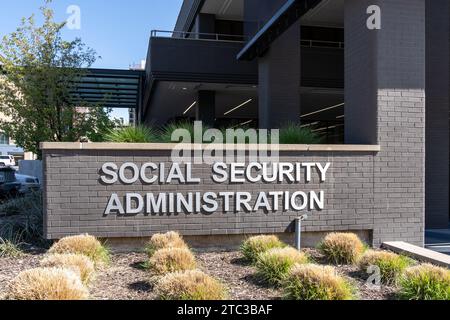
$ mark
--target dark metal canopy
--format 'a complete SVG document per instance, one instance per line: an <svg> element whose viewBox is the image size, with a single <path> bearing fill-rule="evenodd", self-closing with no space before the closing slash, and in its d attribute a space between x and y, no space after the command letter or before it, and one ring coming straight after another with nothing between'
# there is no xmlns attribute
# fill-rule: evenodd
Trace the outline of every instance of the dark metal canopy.
<svg viewBox="0 0 450 320"><path fill-rule="evenodd" d="M274 41L300 18L310 10L317 6L322 0L288 0L250 41L246 45L237 56L237 60L252 60L258 56L260 56L266 52Z"/></svg>
<svg viewBox="0 0 450 320"><path fill-rule="evenodd" d="M145 71L127 70L101 69L85 69L86 73L77 83L74 89L71 93L73 102L78 103L96 104L103 107L114 108L139 108L142 100L142 93Z"/></svg>

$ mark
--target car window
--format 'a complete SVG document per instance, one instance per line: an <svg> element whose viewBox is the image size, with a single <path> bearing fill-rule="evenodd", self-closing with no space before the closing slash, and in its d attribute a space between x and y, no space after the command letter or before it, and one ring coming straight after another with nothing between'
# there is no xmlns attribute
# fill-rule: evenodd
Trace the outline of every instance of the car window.
<svg viewBox="0 0 450 320"><path fill-rule="evenodd" d="M0 159L4 160L7 159L9 160L9 157L7 156L0 156Z"/></svg>
<svg viewBox="0 0 450 320"><path fill-rule="evenodd" d="M32 183L30 184L35 183L36 183L35 180L36 179L28 178L26 179L26 183Z"/></svg>

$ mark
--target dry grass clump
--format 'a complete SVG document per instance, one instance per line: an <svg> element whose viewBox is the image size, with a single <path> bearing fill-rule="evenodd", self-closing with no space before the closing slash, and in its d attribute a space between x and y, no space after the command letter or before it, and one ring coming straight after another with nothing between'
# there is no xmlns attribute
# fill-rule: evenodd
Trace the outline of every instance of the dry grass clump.
<svg viewBox="0 0 450 320"><path fill-rule="evenodd" d="M272 285L279 285L295 264L306 264L310 260L306 254L291 247L287 247L285 248L274 248L262 253L259 255L256 263L257 275L265 281Z"/></svg>
<svg viewBox="0 0 450 320"><path fill-rule="evenodd" d="M400 297L407 300L450 300L450 270L429 264L418 265L407 269L399 281L400 287Z"/></svg>
<svg viewBox="0 0 450 320"><path fill-rule="evenodd" d="M95 266L91 259L84 255L78 254L51 254L43 259L40 263L41 267L54 268L66 268L71 270L78 274L84 284L89 284L92 280L94 276L95 270Z"/></svg>
<svg viewBox="0 0 450 320"><path fill-rule="evenodd" d="M12 281L7 298L13 300L86 300L90 297L88 291L81 281L79 276L74 272L72 270L60 268L37 268L22 272Z"/></svg>
<svg viewBox="0 0 450 320"><path fill-rule="evenodd" d="M163 249L170 248L183 248L188 249L188 245L185 242L180 234L176 232L170 232L163 234L157 234L153 235L145 247L145 252L149 254L150 258L157 250Z"/></svg>
<svg viewBox="0 0 450 320"><path fill-rule="evenodd" d="M162 249L155 252L148 262L148 267L153 276L162 276L174 272L190 270L196 269L197 265L196 264L195 257L189 249L181 248L168 248L166 249Z"/></svg>
<svg viewBox="0 0 450 320"><path fill-rule="evenodd" d="M332 233L328 234L319 246L319 250L324 254L329 261L335 264L352 264L356 263L358 259L365 251L365 247L363 243L356 234L349 233Z"/></svg>
<svg viewBox="0 0 450 320"><path fill-rule="evenodd" d="M329 266L321 266L310 264L304 265L295 265L287 276L283 284L286 298L294 300L350 300L354 299L354 295L355 289L347 280L337 274L334 268Z"/></svg>
<svg viewBox="0 0 450 320"><path fill-rule="evenodd" d="M359 262L359 266L362 271L367 272L368 268L372 266L376 266L380 269L381 275L381 280L383 284L388 285L395 285L402 274L406 268L412 264L412 260L407 257L395 254L395 253L385 251L381 251L369 250L362 256Z"/></svg>
<svg viewBox="0 0 450 320"><path fill-rule="evenodd" d="M252 263L256 262L259 255L260 254L274 248L282 248L286 246L283 242L281 242L277 236L273 235L261 235L257 236L251 237L244 241L241 247L241 251L245 258Z"/></svg>
<svg viewBox="0 0 450 320"><path fill-rule="evenodd" d="M225 300L227 297L227 291L224 285L215 279L198 270L190 270L182 272L169 273L158 281L154 289L158 297L163 300Z"/></svg>
<svg viewBox="0 0 450 320"><path fill-rule="evenodd" d="M105 264L109 263L109 259L110 259L108 250L98 239L93 236L87 235L79 235L75 236L71 236L63 238L57 242L50 248L49 253L52 254L80 254L84 255L88 257L93 261L96 266Z"/></svg>

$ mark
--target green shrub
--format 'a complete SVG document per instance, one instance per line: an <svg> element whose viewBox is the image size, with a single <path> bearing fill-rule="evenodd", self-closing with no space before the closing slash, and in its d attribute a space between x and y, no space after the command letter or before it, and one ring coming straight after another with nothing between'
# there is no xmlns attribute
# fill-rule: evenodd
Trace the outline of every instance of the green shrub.
<svg viewBox="0 0 450 320"><path fill-rule="evenodd" d="M122 143L153 143L157 141L157 137L155 131L149 127L141 125L134 127L126 127L112 130L106 135L105 139L107 142Z"/></svg>
<svg viewBox="0 0 450 320"><path fill-rule="evenodd" d="M194 131L195 127L193 122L187 121L183 121L179 122L174 122L169 124L162 128L162 129L159 133L159 140L164 143L177 143L181 142L186 143L194 143ZM177 141L172 141L172 136L175 131L181 129L186 130L189 134L190 137L184 137ZM209 128L203 124L202 129L202 134L201 141L197 141L197 143L203 143L203 135ZM189 140L185 140L189 138Z"/></svg>
<svg viewBox="0 0 450 320"><path fill-rule="evenodd" d="M109 263L110 255L108 250L98 239L93 236L87 235L79 235L75 236L70 236L63 238L54 244L49 250L49 254L79 254L84 255L90 258L94 263L97 266L103 265Z"/></svg>
<svg viewBox="0 0 450 320"><path fill-rule="evenodd" d="M0 237L4 239L12 241L17 240L20 242L35 243L43 244L45 242L43 235L43 203L42 192L34 192L25 196L7 200L0 206L0 212L4 213L8 216L13 215L13 217L8 218L7 222L3 223L0 229ZM17 235L20 235L20 239L16 239Z"/></svg>
<svg viewBox="0 0 450 320"><path fill-rule="evenodd" d="M192 300L196 301L203 300L225 300L227 297L227 291L222 283L198 270L187 270L189 271L170 273L159 280L156 284L154 289L158 297L163 300Z"/></svg>
<svg viewBox="0 0 450 320"><path fill-rule="evenodd" d="M409 268L408 268L400 279L399 283L400 285L400 292L399 294L402 299L411 300L450 300L450 271L447 269L431 265L432 264L425 264Z"/></svg>
<svg viewBox="0 0 450 320"><path fill-rule="evenodd" d="M407 257L403 256L390 252L369 250L362 256L359 262L359 266L362 271L366 272L370 266L376 266L380 269L381 275L381 280L383 284L388 285L395 285L406 268L412 264L412 260Z"/></svg>
<svg viewBox="0 0 450 320"><path fill-rule="evenodd" d="M273 235L262 235L258 236L251 237L244 241L241 247L241 251L247 261L254 263L257 261L259 254L275 248L282 248L286 246L283 242L281 242L277 236Z"/></svg>
<svg viewBox="0 0 450 320"><path fill-rule="evenodd" d="M365 246L361 240L359 239L357 235L350 233L332 233L328 234L319 246L319 249L325 256L329 261L335 264L354 264L358 259L365 251Z"/></svg>
<svg viewBox="0 0 450 320"><path fill-rule="evenodd" d="M307 127L303 127L299 124L294 123L290 123L280 129L279 134L279 140L280 144L319 144L323 142L323 138L312 130L311 128Z"/></svg>
<svg viewBox="0 0 450 320"><path fill-rule="evenodd" d="M188 249L188 246L183 239L179 233L175 232L170 232L163 234L157 234L153 235L145 247L145 252L151 257L157 250L169 248L183 248Z"/></svg>
<svg viewBox="0 0 450 320"><path fill-rule="evenodd" d="M275 286L280 284L295 264L307 264L309 259L307 255L291 247L287 247L285 248L279 248L271 249L259 255L256 263L257 275L262 279L268 283Z"/></svg>
<svg viewBox="0 0 450 320"><path fill-rule="evenodd" d="M333 267L325 266L327 267L309 264L310 265L295 265L287 276L283 282L283 286L286 298L292 300L351 300L355 298L355 289L353 285L344 278L338 275Z"/></svg>
<svg viewBox="0 0 450 320"><path fill-rule="evenodd" d="M20 243L8 240L3 240L5 239L0 238L0 258L15 258L19 257L24 254L20 248Z"/></svg>

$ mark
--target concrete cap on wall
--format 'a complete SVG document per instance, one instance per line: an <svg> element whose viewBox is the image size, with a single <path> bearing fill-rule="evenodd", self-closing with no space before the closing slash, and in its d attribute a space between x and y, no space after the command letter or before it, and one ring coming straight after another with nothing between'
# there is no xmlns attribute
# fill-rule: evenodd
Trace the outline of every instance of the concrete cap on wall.
<svg viewBox="0 0 450 320"><path fill-rule="evenodd" d="M40 144L41 150L131 150L154 151L170 151L176 148L180 149L180 144L162 143L148 143L144 144L136 143L67 143L44 142ZM296 152L300 151L307 152L380 152L382 148L378 145L293 145L279 145L279 152ZM225 145L222 146L226 150L249 150L272 150L273 146L269 145L242 145ZM189 147L193 150L202 150L207 145L197 144L189 144L182 147Z"/></svg>

